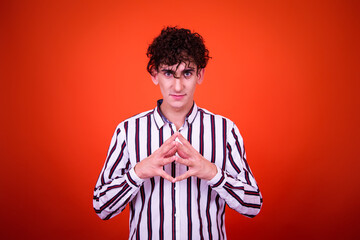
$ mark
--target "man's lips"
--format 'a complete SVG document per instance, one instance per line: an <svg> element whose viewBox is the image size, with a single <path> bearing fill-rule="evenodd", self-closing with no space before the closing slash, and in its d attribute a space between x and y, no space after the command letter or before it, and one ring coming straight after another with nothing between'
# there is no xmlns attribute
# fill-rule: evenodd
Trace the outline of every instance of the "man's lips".
<svg viewBox="0 0 360 240"><path fill-rule="evenodd" d="M170 96L176 100L181 100L184 96L185 98L185 94L170 94Z"/></svg>

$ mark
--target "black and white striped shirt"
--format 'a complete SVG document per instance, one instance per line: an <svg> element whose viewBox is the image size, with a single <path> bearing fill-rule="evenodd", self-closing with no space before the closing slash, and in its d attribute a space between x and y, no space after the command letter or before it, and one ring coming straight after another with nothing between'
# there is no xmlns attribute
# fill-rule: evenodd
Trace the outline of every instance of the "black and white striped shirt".
<svg viewBox="0 0 360 240"><path fill-rule="evenodd" d="M118 214L129 204L130 210L130 232L129 239L226 239L224 219L225 205L248 217L253 217L259 213L262 203L262 198L253 175L246 160L246 156L242 138L238 129L232 121L219 115L215 115L204 109L198 107L195 103L187 116L184 125L178 130L204 157L215 164L218 169L217 175L210 181L202 180L195 177L191 177L180 182L172 183L160 177L142 180L135 174L134 169L135 164L150 155L157 149L176 131L175 125L164 120L160 111L159 104L155 109L137 115L126 120L119 124L113 136L105 163L95 187L93 201L94 209L101 219L109 219ZM164 167L165 171L175 177L187 171L187 167L174 162Z"/></svg>

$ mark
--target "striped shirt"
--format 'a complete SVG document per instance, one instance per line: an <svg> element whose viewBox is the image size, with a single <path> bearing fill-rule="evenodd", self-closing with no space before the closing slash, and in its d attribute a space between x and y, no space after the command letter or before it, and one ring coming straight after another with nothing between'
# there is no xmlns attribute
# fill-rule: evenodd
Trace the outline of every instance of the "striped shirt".
<svg viewBox="0 0 360 240"><path fill-rule="evenodd" d="M149 156L157 149L176 131L175 125L165 120L160 111L161 100L155 109L134 116L122 122L118 125L112 138L106 160L95 187L93 201L95 211L101 219L109 219L120 213L128 203L130 208L129 231L129 239L226 239L224 216L226 205L247 217L253 217L259 213L262 203L262 198L253 175L247 163L243 140L236 125L228 119L200 108L194 103L187 116L184 125L178 130L192 145L202 155L217 166L218 171L215 177L209 181L191 177L180 182L172 183L160 177L155 177L143 180L135 174L134 169L136 163ZM164 166L164 170L174 177L182 175L188 167L174 162Z"/></svg>

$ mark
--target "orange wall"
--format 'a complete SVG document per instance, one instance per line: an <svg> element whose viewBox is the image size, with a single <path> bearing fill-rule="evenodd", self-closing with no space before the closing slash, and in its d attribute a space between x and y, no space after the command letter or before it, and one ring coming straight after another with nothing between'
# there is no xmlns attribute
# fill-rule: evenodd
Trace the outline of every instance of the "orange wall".
<svg viewBox="0 0 360 240"><path fill-rule="evenodd" d="M117 123L139 112L153 108L161 93L152 83L145 69L147 61L145 54L147 46L165 25L177 25L195 30L202 34L213 58L207 67L204 83L197 89L196 100L199 105L233 120L239 127L245 140L248 159L264 196L264 204L260 215L253 219L247 219L228 208L226 222L229 240L240 237L255 239L343 239L360 237L358 219L359 209L359 137L360 107L358 94L360 89L359 58L359 13L360 7L358 1L198 1L72 1L0 1L0 49L1 163L1 194L2 218L0 226L2 239L126 239L128 232L128 210L110 221L101 221L92 210L92 191L106 156L111 137Z"/></svg>

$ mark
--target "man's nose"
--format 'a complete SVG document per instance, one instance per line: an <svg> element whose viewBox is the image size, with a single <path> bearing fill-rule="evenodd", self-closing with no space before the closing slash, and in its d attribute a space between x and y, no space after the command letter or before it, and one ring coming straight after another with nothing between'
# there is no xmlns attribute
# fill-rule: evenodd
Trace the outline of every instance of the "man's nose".
<svg viewBox="0 0 360 240"><path fill-rule="evenodd" d="M177 78L175 78L175 80L174 87L175 91L180 92L182 89L183 88L182 81L181 77Z"/></svg>

